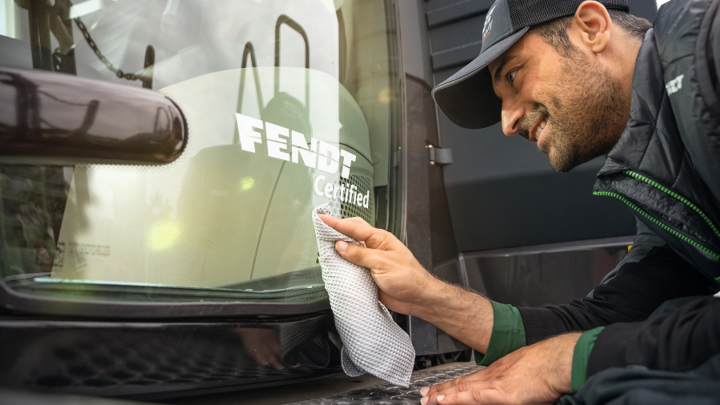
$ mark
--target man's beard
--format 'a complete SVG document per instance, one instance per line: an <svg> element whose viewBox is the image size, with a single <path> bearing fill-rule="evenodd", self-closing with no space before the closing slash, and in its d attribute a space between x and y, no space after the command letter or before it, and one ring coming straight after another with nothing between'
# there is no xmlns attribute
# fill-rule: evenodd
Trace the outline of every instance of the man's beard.
<svg viewBox="0 0 720 405"><path fill-rule="evenodd" d="M552 168L559 172L568 172L573 168L594 158L608 153L617 142L629 118L629 100L623 98L622 85L609 69L601 65L589 63L583 55L577 55L578 60L566 59L562 72L555 84L555 91L550 101L553 112L551 113L545 104L537 103L533 111L527 114L519 123L521 135L528 139L529 129L544 116L547 118L551 132L543 135L543 141L540 145L540 151L547 155Z"/></svg>

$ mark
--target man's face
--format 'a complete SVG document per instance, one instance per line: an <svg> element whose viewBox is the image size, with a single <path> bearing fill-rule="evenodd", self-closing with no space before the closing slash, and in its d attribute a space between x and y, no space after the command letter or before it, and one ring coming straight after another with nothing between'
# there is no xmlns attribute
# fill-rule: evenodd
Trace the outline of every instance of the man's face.
<svg viewBox="0 0 720 405"><path fill-rule="evenodd" d="M566 172L578 165L610 151L625 127L630 109L629 100L624 100L621 84L608 68L586 54L579 48L568 56L564 56L538 36L530 32L489 66L496 95L502 99L502 131L509 136L518 133L525 138L538 144L539 150L548 156L551 167L560 172Z"/></svg>

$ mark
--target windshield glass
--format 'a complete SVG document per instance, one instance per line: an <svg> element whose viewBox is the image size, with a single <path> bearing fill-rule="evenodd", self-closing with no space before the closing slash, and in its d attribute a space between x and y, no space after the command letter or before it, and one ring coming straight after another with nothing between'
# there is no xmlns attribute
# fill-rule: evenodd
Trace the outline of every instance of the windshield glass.
<svg viewBox="0 0 720 405"><path fill-rule="evenodd" d="M115 165L40 166L0 165L0 270L5 284L19 292L61 297L145 301L251 301L306 302L325 298L311 216L314 207L327 202L337 217L360 217L372 225L388 229L392 178L389 158L395 133L395 62L392 28L388 26L388 5L378 0L174 0L160 1L0 0L4 12L0 32L0 66L45 70L161 92L180 107L189 127L188 144L179 159L165 166ZM39 101L47 110L60 101L40 94ZM0 124L9 127L14 115L0 115Z"/></svg>

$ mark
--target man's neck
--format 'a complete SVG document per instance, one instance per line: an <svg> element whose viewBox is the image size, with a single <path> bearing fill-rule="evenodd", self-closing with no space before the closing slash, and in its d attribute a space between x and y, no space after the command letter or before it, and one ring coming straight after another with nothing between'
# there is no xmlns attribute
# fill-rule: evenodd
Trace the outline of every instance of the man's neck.
<svg viewBox="0 0 720 405"><path fill-rule="evenodd" d="M629 34L624 33L620 34L626 37L620 43L619 49L616 50L617 58L615 65L614 63L613 69L621 84L623 91L623 95L628 99L628 105L631 98L632 90L632 84L635 70L636 62L643 40Z"/></svg>

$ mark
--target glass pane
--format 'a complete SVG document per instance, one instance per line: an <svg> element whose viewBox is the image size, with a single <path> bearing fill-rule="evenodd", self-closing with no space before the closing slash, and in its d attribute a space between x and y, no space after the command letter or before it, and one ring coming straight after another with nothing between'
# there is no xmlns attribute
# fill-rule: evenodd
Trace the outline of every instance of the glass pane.
<svg viewBox="0 0 720 405"><path fill-rule="evenodd" d="M165 166L78 165L74 167L0 165L0 269L5 282L17 291L59 297L144 301L200 301L305 302L325 298L311 216L314 207L327 202L337 217L360 217L383 228L388 221L389 156L398 118L390 74L398 57L389 51L389 38L396 38L386 24L386 4L382 1L350 0L168 0L66 1L0 1L5 12L0 41L0 65L49 70L130 86L145 87L165 94L184 111L189 129L189 145L177 161ZM39 101L47 110L56 101L39 93ZM0 114L0 121L10 125L17 114ZM158 126L167 117L157 114Z"/></svg>

